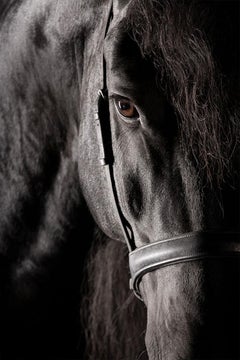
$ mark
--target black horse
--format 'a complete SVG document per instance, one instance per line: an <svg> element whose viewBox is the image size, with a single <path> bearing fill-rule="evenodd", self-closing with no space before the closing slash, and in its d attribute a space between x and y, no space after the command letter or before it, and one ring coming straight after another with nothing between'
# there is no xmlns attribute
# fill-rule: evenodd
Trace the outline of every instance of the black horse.
<svg viewBox="0 0 240 360"><path fill-rule="evenodd" d="M0 320L0 358L47 358L52 357L90 359L148 359L240 359L240 310L239 253L239 103L239 3L235 1L160 0L0 0L0 231ZM146 251L150 251L151 262L141 269L133 288L144 303L136 299L128 286L128 249L142 248L141 259L135 249L131 261L133 281L137 262L146 260ZM168 256L163 262L163 243ZM154 243L154 247L140 247Z"/></svg>

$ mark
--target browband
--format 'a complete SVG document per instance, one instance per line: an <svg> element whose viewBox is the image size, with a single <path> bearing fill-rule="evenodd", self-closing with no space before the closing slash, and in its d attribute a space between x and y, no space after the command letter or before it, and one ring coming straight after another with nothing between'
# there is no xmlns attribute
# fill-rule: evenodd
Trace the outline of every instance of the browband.
<svg viewBox="0 0 240 360"><path fill-rule="evenodd" d="M180 263L208 258L236 257L240 255L240 233L227 233L205 232L192 232L186 234L159 241L140 247L129 253L129 263L131 276L130 283L130 288L134 290L135 295L142 300L139 287L140 282L143 275L149 272L163 267Z"/></svg>

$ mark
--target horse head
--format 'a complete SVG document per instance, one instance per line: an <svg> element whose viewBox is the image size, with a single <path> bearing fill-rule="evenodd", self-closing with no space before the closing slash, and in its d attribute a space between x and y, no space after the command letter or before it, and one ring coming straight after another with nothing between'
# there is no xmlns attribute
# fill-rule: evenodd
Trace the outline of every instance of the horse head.
<svg viewBox="0 0 240 360"><path fill-rule="evenodd" d="M130 252L134 253L133 268L139 270L141 274L135 289L144 302L147 310L146 345L149 359L200 359L239 358L239 260L235 256L239 251L239 181L237 156L238 152L237 109L232 97L232 83L228 85L223 73L229 65L224 57L222 65L217 62L213 39L208 33L209 25L205 5L186 1L176 2L142 1L115 1L102 4L99 10L103 15L85 42L85 67L80 81L83 89L80 98L81 115L79 137L79 174L82 191L92 215L102 232L112 239L127 242ZM154 266L150 266L159 249L161 256L154 260ZM164 256L173 260L165 266ZM139 261L139 252L144 246L144 253Z"/></svg>

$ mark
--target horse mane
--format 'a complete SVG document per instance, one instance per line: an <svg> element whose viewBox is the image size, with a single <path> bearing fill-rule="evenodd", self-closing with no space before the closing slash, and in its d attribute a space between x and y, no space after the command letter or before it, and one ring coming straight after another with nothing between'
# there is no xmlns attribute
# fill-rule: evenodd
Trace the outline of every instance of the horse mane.
<svg viewBox="0 0 240 360"><path fill-rule="evenodd" d="M5 17L9 12L12 7L20 3L23 0L1 0L0 5L0 24L1 24Z"/></svg>
<svg viewBox="0 0 240 360"><path fill-rule="evenodd" d="M192 0L169 0L165 1L145 0L133 0L129 7L127 16L125 20L132 36L137 43L144 57L149 58L157 70L159 83L173 107L179 122L182 148L197 162L197 167L203 170L201 176L213 183L221 184L225 175L231 174L231 161L236 147L239 143L239 85L237 85L239 78L239 54L235 55L239 42L239 36L237 15L239 4L227 4L223 6L218 2L199 2Z"/></svg>
<svg viewBox="0 0 240 360"><path fill-rule="evenodd" d="M88 290L82 302L82 318L85 329L86 341L87 345L86 352L86 359L91 360L99 359L100 360L111 359L118 360L127 359L131 360L137 358L143 360L146 353L144 341L146 322L146 310L142 303L136 299L129 287L128 252L126 244L109 239L98 230L96 234L95 239L87 265L87 286Z"/></svg>

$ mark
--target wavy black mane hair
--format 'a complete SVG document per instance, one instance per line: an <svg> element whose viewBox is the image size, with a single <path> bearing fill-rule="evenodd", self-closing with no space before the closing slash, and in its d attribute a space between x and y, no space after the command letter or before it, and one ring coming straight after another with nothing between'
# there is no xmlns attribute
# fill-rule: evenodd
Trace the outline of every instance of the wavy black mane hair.
<svg viewBox="0 0 240 360"><path fill-rule="evenodd" d="M17 3L20 4L21 0L20 1L18 0L1 0L0 5L0 22L2 22L7 14L8 14L12 6L16 5Z"/></svg>
<svg viewBox="0 0 240 360"><path fill-rule="evenodd" d="M158 71L158 83L165 93L178 119L182 137L182 148L188 157L197 162L201 177L210 184L221 187L232 172L232 164L237 160L233 156L239 143L239 38L238 23L239 3L222 1L162 0L133 0L129 7L128 13L122 24L137 43L143 55L152 61ZM83 307L87 338L87 359L144 359L146 355L144 348L144 331L146 316L144 305L138 302L128 290L128 267L126 245L98 236L88 267L88 292Z"/></svg>
<svg viewBox="0 0 240 360"><path fill-rule="evenodd" d="M201 175L206 174L208 180L221 183L225 174L229 173L233 152L239 140L239 107L237 110L237 81L240 76L235 74L239 63L239 55L235 52L239 39L239 32L236 26L238 10L238 4L233 2L180 0L154 1L141 0L131 2L127 19L129 30L141 49L143 55L151 59L159 73L159 82L173 106L181 129L183 148L192 154L198 163L198 167L204 170ZM231 89L234 83L235 88Z"/></svg>
<svg viewBox="0 0 240 360"><path fill-rule="evenodd" d="M88 277L86 278L88 291L82 302L81 311L86 338L86 355L83 359L92 360L104 360L108 359L121 360L132 360L138 358L142 360L145 359L146 352L144 342L146 319L146 313L143 304L135 298L134 294L129 289L128 250L125 244L109 239L97 230L95 236L95 241L88 262Z"/></svg>

